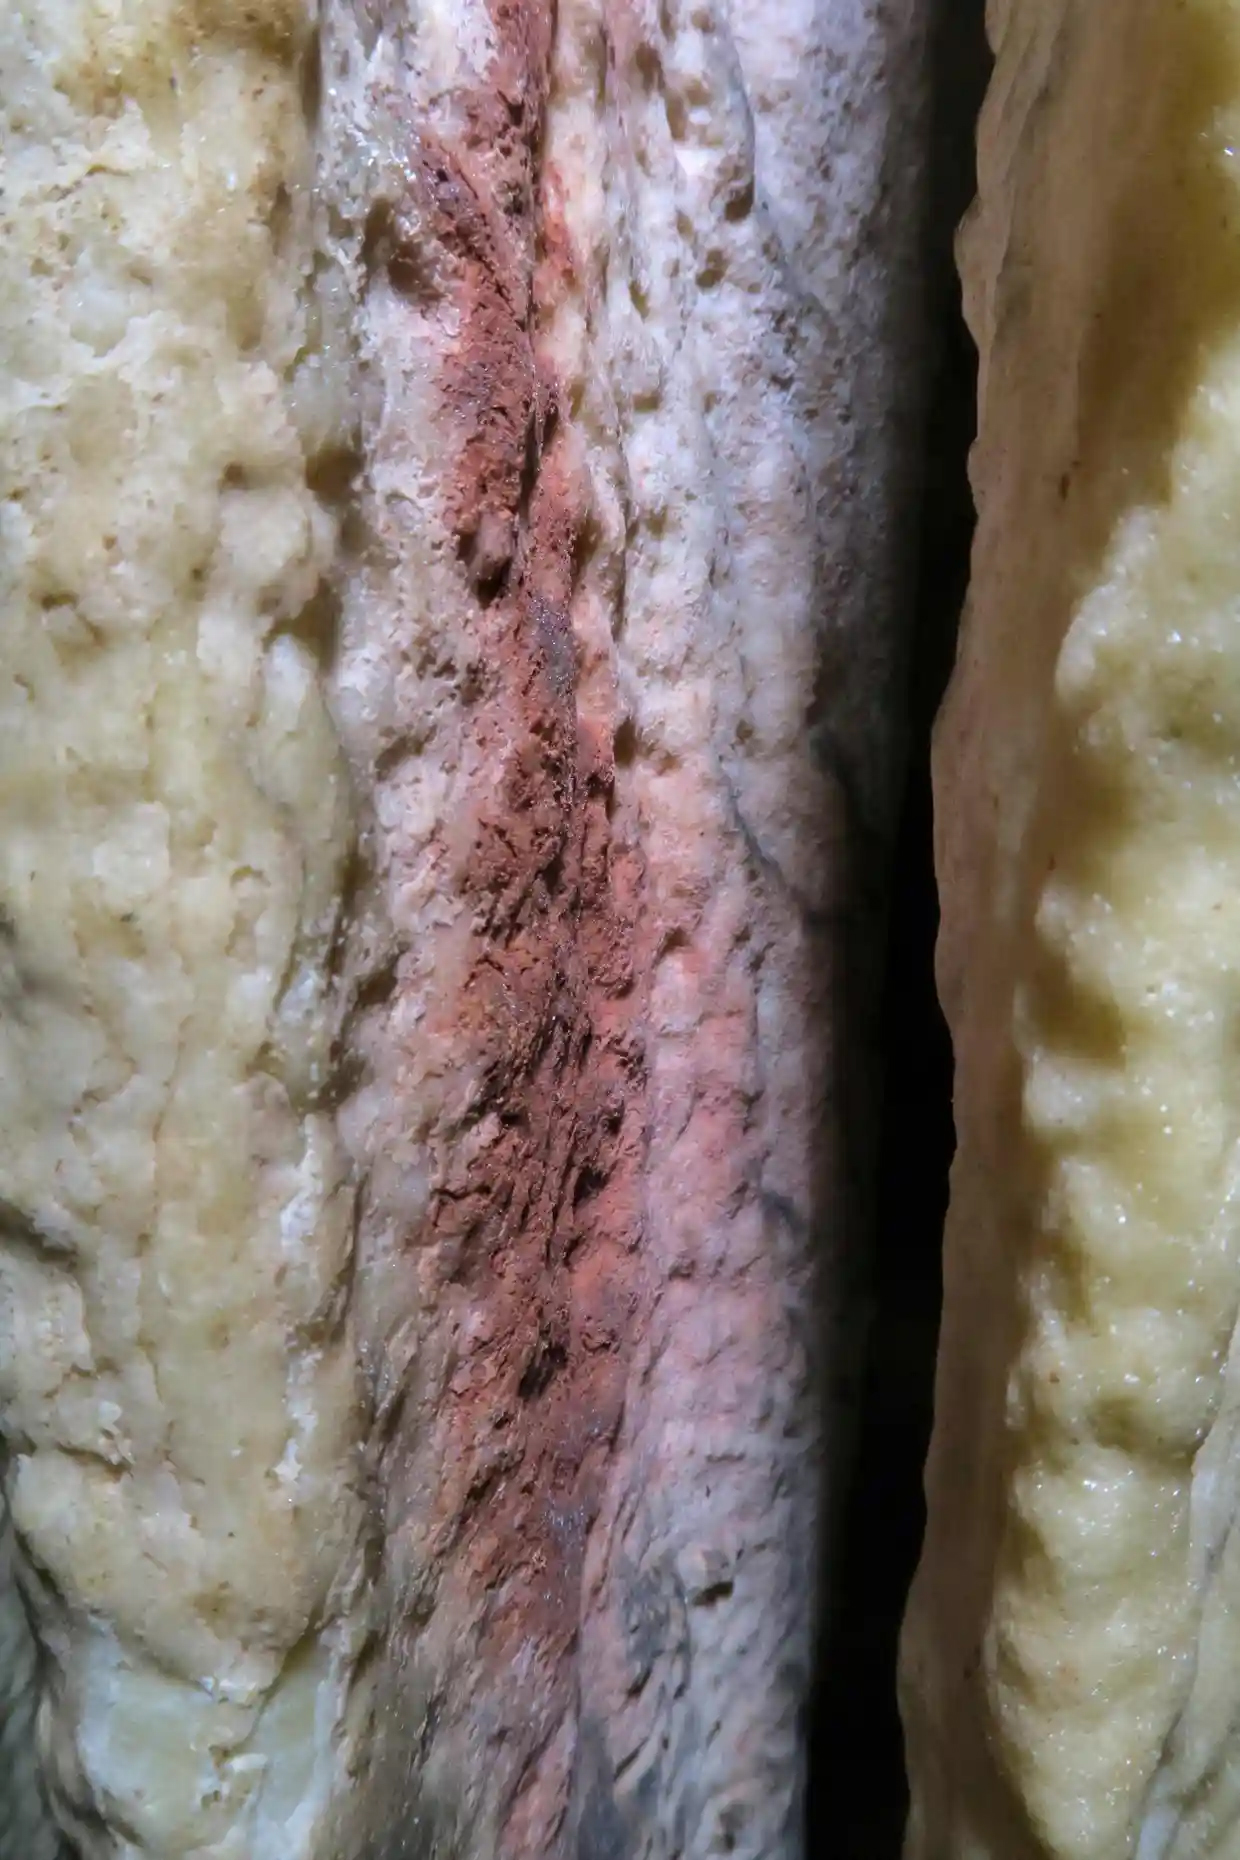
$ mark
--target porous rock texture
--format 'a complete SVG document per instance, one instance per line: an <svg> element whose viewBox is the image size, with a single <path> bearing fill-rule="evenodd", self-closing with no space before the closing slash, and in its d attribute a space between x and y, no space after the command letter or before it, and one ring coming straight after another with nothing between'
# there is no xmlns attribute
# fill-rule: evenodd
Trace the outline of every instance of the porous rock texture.
<svg viewBox="0 0 1240 1860"><path fill-rule="evenodd" d="M0 754L3 968L0 1401L19 1568L2 1761L17 1747L6 1860L46 1851L204 1860L790 1855L797 1851L823 1463L831 1470L849 1201L847 957L862 898L868 937L894 779L903 522L914 428L924 24L918 4L649 0L125 0L15 0L0 27L8 151L3 254L6 684Z"/></svg>

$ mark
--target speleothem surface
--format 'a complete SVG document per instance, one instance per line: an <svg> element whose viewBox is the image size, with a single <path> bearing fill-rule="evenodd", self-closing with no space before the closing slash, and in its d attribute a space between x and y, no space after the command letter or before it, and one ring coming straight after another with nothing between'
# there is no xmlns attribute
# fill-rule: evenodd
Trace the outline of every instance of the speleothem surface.
<svg viewBox="0 0 1240 1860"><path fill-rule="evenodd" d="M1110 7L1077 0L1015 0L990 12L998 62L980 137L980 199L962 249L968 313L981 353L980 437L971 468L979 513L970 610L937 748L937 858L945 912L938 976L955 1043L957 1130L927 1541L905 1635L904 1692L913 1799L909 1860L1195 1860L1235 1854L1240 1837L1237 1309L1240 1305L1235 1032L1240 841L1236 521L1240 506L1240 9L1230 0Z"/></svg>
<svg viewBox="0 0 1240 1860"><path fill-rule="evenodd" d="M0 1747L27 1835L0 1835L5 1860L56 1850L46 1808L87 1860L395 1860L396 1855L782 1856L797 1852L820 1489L847 1196L845 942L873 891L891 795L903 502L912 447L923 34L918 6L435 0L419 9L344 0L242 0L29 0L0 23L6 161L1 289L5 624L1 729L0 1408L21 1577L43 1655L14 1632L17 1706Z"/></svg>

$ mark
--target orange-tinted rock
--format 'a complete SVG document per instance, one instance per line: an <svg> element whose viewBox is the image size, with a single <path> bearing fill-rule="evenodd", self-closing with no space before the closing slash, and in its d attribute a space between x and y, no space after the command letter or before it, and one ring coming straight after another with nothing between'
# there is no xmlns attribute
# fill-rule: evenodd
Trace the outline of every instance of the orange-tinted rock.
<svg viewBox="0 0 1240 1860"><path fill-rule="evenodd" d="M893 385L914 320L881 308L913 262L914 166L893 209L866 165L899 108L911 149L922 83L918 15L832 27L808 9L696 7L463 0L409 23L394 8L332 7L325 46L327 172L364 329L360 560L347 585L337 704L360 788L375 797L366 877L379 930L359 961L356 1042L368 1068L344 1120L369 1185L360 1222L360 1280L378 1406L376 1470L383 1497L387 1774L365 1804L371 1827L431 1827L443 1853L611 1856L796 1852L834 1283L847 1198L839 1116L848 1067L838 1008L855 829L882 831L893 767L895 529L913 394ZM389 155L362 175L347 147L351 110ZM857 147L858 174L831 175L842 137Z"/></svg>

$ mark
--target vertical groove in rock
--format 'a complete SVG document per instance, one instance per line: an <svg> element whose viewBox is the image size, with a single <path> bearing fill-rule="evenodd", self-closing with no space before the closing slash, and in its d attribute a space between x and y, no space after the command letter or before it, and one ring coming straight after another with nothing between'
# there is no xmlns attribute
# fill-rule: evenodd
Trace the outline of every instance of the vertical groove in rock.
<svg viewBox="0 0 1240 1860"><path fill-rule="evenodd" d="M913 635L907 704L908 772L891 873L890 927L884 951L881 1019L872 1040L883 1061L872 1247L858 1273L853 1322L869 1321L856 1447L848 1469L848 1501L829 1587L811 1733L808 1851L829 1850L835 1860L898 1860L908 1806L903 1743L893 1680L899 1627L924 1528L922 1477L931 1420L936 1336L941 1294L941 1240L953 1143L951 1047L935 990L933 961L938 905L932 859L930 732L947 683L968 576L973 513L966 463L975 432L976 352L964 324L954 250L957 227L975 192L975 123L989 71L982 0L940 0L931 18L931 92L925 245L927 410L916 523L919 551L911 602ZM866 1788L855 1788L857 1749L866 1750Z"/></svg>

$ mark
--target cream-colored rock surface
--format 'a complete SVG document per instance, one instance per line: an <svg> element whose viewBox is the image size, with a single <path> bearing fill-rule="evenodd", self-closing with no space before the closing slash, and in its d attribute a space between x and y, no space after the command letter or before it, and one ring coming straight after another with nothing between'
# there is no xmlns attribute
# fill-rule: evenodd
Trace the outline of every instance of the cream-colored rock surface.
<svg viewBox="0 0 1240 1860"><path fill-rule="evenodd" d="M1198 1860L1240 1851L1240 1570L1234 1529L1240 1504L1240 1394L1233 1343L1240 1300L1236 1022L1240 880L1240 628L1240 7L1227 0L1111 7L1072 0L1015 0L990 10L997 65L980 135L979 200L961 247L969 317L981 351L980 426L972 471L979 516L969 613L936 748L937 856L944 912L938 976L955 1043L957 1130L927 1537L905 1632L903 1690L913 1800L909 1860Z"/></svg>
<svg viewBox="0 0 1240 1860"><path fill-rule="evenodd" d="M124 0L15 0L0 20L4 163L0 284L3 633L0 637L0 1418L21 1582L5 1599L0 1780L14 1801L4 1860L29 1860L61 1830L84 1860L394 1860L397 1855L783 1856L798 1851L822 1459L847 1197L844 929L891 804L903 509L913 440L924 35L920 5L576 0Z"/></svg>
<svg viewBox="0 0 1240 1860"><path fill-rule="evenodd" d="M308 1853L332 1783L352 1652L347 1607L360 1575L362 1417L347 1299L352 1241L349 1166L328 1102L335 1028L331 958L352 840L347 774L324 699L315 606L338 526L306 484L318 432L297 423L300 360L314 351L309 188L313 168L298 76L310 22L300 5L39 2L6 8L0 32L5 171L0 297L4 612L0 725L0 900L5 936L0 1082L0 1420L12 1458L6 1485L44 1651L38 1749L57 1813L84 1855L193 1855L282 1860Z"/></svg>

